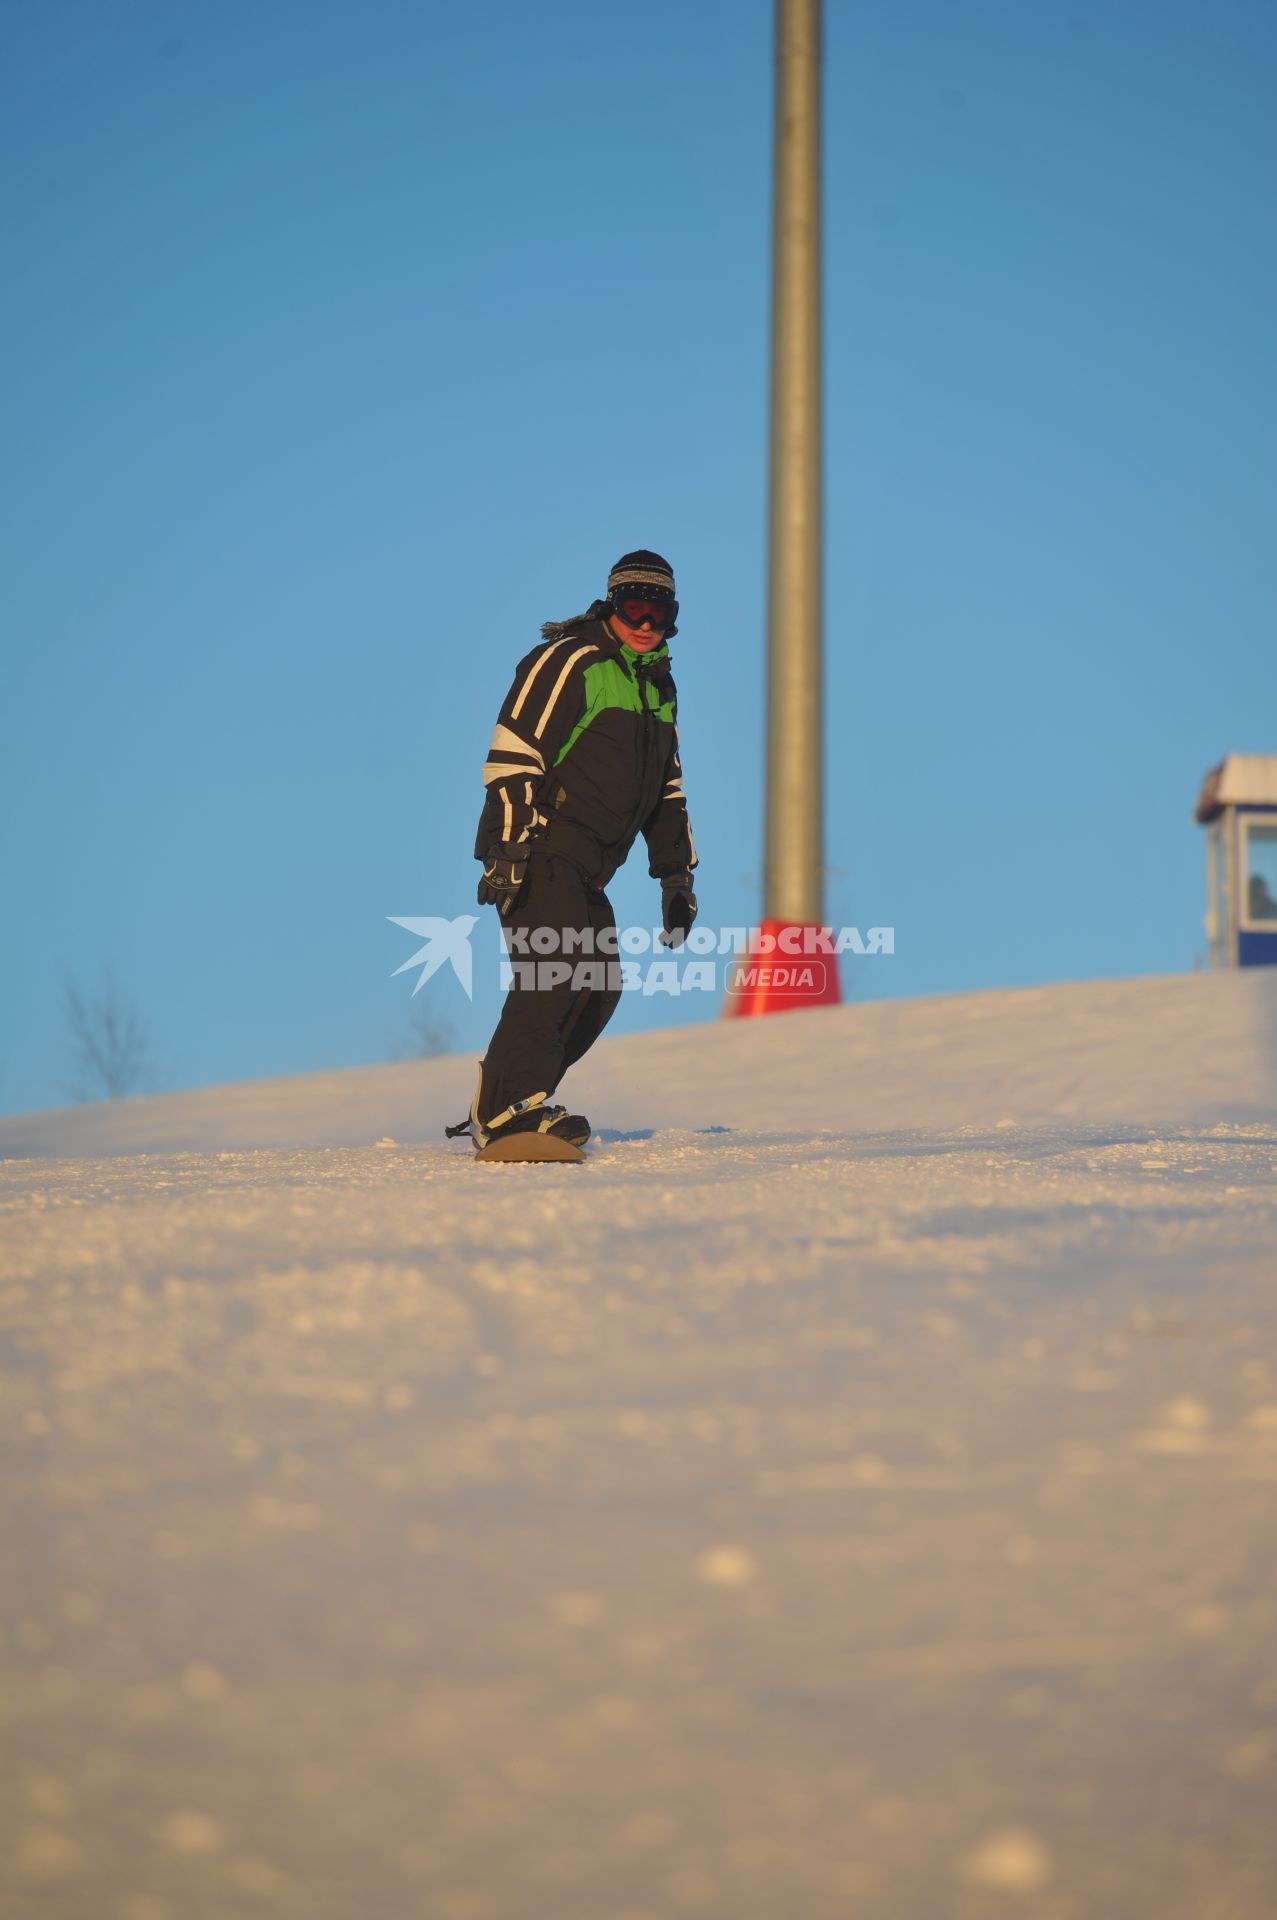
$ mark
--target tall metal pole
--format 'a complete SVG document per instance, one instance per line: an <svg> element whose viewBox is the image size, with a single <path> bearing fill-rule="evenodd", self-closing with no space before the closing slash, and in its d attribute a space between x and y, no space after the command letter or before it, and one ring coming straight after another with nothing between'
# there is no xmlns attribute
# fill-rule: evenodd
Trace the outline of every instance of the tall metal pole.
<svg viewBox="0 0 1277 1920"><path fill-rule="evenodd" d="M776 0L768 639L767 778L763 912L765 918L793 924L818 924L823 920L822 611L822 430L820 112L821 0Z"/></svg>

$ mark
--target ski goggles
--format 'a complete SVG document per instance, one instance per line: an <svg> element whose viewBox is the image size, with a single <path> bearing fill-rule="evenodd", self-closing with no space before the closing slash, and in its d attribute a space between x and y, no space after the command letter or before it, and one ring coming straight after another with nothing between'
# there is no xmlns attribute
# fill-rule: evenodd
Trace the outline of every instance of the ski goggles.
<svg viewBox="0 0 1277 1920"><path fill-rule="evenodd" d="M628 625L637 629L646 623L654 630L661 631L674 626L678 609L678 602L670 600L657 600L627 596L616 596L613 601L614 612Z"/></svg>

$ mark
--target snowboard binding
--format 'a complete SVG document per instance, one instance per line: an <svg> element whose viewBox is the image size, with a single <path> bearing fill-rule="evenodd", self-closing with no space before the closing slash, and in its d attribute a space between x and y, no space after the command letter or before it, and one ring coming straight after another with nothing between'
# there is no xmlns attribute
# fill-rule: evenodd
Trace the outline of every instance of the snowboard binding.
<svg viewBox="0 0 1277 1920"><path fill-rule="evenodd" d="M515 1102L486 1125L479 1118L477 1111L482 1082L465 1121L445 1128L446 1138L470 1137L478 1159L493 1161L545 1161L578 1162L585 1158L582 1150L591 1133L590 1123L581 1115L570 1115L563 1106L549 1105L544 1091Z"/></svg>

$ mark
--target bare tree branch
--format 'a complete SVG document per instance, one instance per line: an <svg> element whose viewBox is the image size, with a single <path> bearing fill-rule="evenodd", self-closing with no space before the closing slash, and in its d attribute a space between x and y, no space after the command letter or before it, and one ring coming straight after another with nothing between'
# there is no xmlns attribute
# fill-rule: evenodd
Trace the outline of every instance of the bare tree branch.
<svg viewBox="0 0 1277 1920"><path fill-rule="evenodd" d="M147 1038L142 1019L120 986L111 967L103 967L97 991L89 996L69 975L65 984L65 1001L75 1077L74 1092L77 1099L120 1098L137 1089L148 1067Z"/></svg>
<svg viewBox="0 0 1277 1920"><path fill-rule="evenodd" d="M408 1019L406 1033L395 1042L391 1058L398 1060L436 1056L450 1051L455 1039L453 1027L447 1019L431 1019L425 1005L414 1007Z"/></svg>

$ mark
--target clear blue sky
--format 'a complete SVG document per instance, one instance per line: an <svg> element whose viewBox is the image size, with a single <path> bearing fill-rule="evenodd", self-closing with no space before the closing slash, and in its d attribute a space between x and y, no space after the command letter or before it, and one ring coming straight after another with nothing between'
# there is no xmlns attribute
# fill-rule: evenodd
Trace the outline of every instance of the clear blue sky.
<svg viewBox="0 0 1277 1920"><path fill-rule="evenodd" d="M767 0L581 0L441 6L424 0L10 0L0 13L0 142L3 148L3 693L0 697L0 1106L13 1111L66 1098L65 979L111 965L149 1024L158 1085L179 1086L386 1059L407 1029L409 939L384 916L469 911L481 762L502 691L543 620L579 611L622 549L649 544L674 560L685 614L674 649L704 916L731 925L759 912L771 32ZM1269 0L826 0L828 909L834 920L895 926L898 952L851 975L853 992L887 996L1185 968L1203 948L1200 834L1189 821L1199 775L1226 750L1277 751L1275 294L1277 12ZM494 980L469 1005L449 976L418 996L477 1054L496 1009ZM712 1015L700 998L626 1003L615 1029ZM650 924L656 891L637 856L613 892L619 914Z"/></svg>

